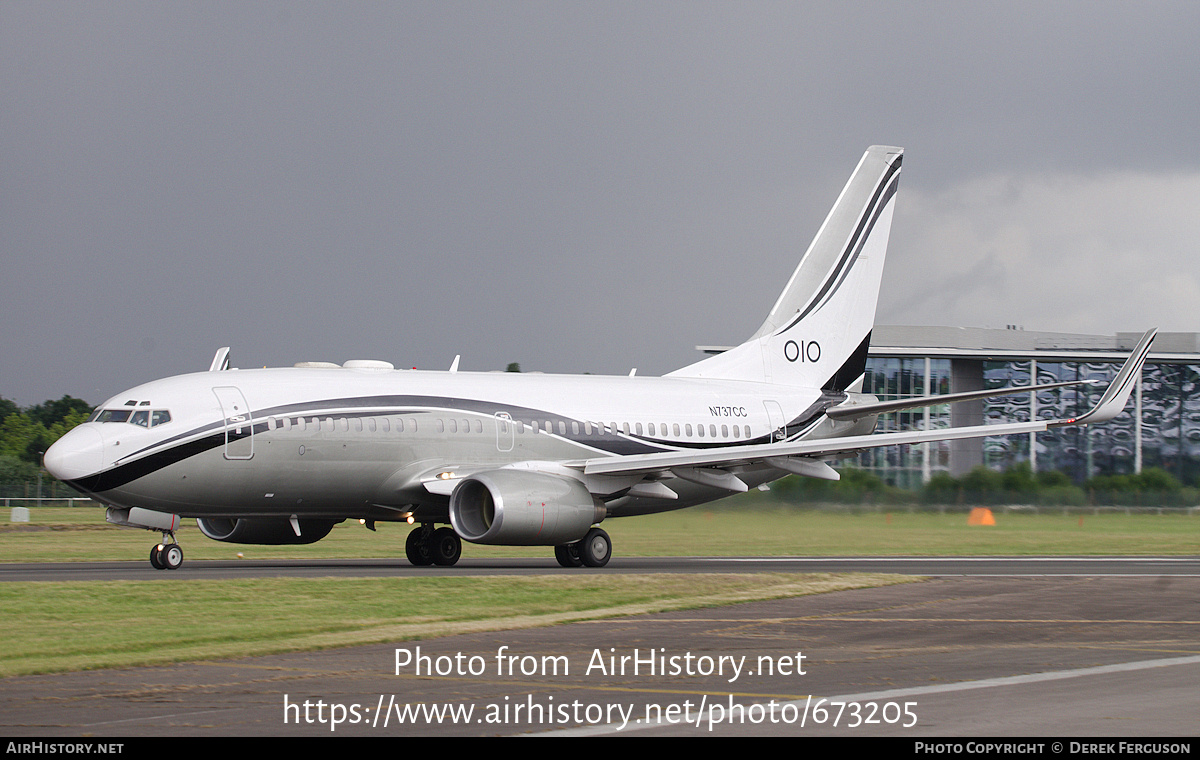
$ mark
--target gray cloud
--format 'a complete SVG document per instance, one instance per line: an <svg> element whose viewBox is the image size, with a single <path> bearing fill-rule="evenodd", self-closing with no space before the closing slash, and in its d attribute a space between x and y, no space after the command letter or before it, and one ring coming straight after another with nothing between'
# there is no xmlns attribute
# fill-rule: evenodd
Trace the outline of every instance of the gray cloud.
<svg viewBox="0 0 1200 760"><path fill-rule="evenodd" d="M3 280L0 393L26 405L67 392L96 402L134 383L206 366L215 348L229 343L242 366L371 357L438 368L462 352L464 369L500 368L510 361L549 371L660 373L694 360L693 344L737 342L755 329L866 145L883 142L908 148L881 317L918 323L988 322L1002 311L960 293L956 306L936 297L938 280L997 266L1013 288L1031 255L1042 265L1050 245L1077 287L1100 292L1117 276L1123 291L1180 311L1163 318L1188 330L1188 284L1168 275L1193 237L1162 238L1176 221L1140 208L1081 238L1026 202L998 203L1015 217L998 226L970 188L1001 175L1025 193L1048 177L1064 177L1085 198L1088 176L1109 189L1116 172L1144 178L1147 187L1193 193L1169 178L1195 174L1200 8L1192 3L939 4L507 3L60 3L0 4L0 276ZM1003 321L1082 331L1140 329L1102 302L1046 307L1044 290L1011 297ZM1136 250L1139 266L1109 270L1096 260ZM955 267L918 275L930 255ZM1065 225L1087 221L1057 205ZM1137 243L1153 221L1155 246Z"/></svg>

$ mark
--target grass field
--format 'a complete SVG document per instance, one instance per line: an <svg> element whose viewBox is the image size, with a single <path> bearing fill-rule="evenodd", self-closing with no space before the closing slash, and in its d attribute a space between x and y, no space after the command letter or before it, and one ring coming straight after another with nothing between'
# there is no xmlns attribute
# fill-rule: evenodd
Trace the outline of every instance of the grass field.
<svg viewBox="0 0 1200 760"><path fill-rule="evenodd" d="M158 581L0 583L0 677L110 667L122 667L430 638L446 634L521 628L674 609L694 608L904 582L914 579L883 575L781 574L684 575L549 575L528 577L247 579L235 581L195 580L171 586Z"/></svg>
<svg viewBox="0 0 1200 760"><path fill-rule="evenodd" d="M730 499L715 508L696 508L646 517L608 520L603 525L613 538L614 556L849 555L1077 555L1200 554L1200 516L1177 512L1162 514L996 513L996 526L968 526L965 513L903 512L868 512L856 514L784 507L751 495L748 499ZM159 534L107 525L103 509L78 507L33 509L29 524L0 524L0 562L131 560L145 561ZM375 533L352 521L339 524L324 540L312 545L275 547L218 543L202 536L190 519L178 533L187 560L246 558L404 558L404 541L411 527L403 524L379 523ZM553 556L548 547L489 547L464 544L463 557Z"/></svg>
<svg viewBox="0 0 1200 760"><path fill-rule="evenodd" d="M166 572L153 581L0 583L0 676L149 664L424 638L456 632L506 629L671 609L707 606L912 580L889 576L781 574L721 575L599 575L562 571L549 562L546 575L529 577L189 580L163 584L179 577ZM968 526L965 513L831 512L782 507L753 494L725 505L603 523L614 541L614 556L923 555L1077 555L1200 554L1200 515L996 513L996 526ZM118 560L145 562L158 534L106 525L100 508L50 508L33 510L30 523L0 525L0 562L35 562ZM188 560L209 559L322 558L403 558L407 525L381 524L374 534L354 522L342 523L324 540L309 546L267 547L226 544L206 539L188 519L179 534ZM552 556L546 547L483 547L467 544L464 557Z"/></svg>

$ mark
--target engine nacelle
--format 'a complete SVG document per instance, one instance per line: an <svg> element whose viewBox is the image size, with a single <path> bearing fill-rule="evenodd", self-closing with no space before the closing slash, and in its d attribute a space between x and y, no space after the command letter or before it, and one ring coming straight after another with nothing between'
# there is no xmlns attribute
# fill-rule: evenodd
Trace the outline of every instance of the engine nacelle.
<svg viewBox="0 0 1200 760"><path fill-rule="evenodd" d="M197 518L197 525L202 533L209 538L219 541L235 543L268 545L311 544L325 537L340 520L306 518L299 521L301 535L297 536L288 519L253 518L208 518Z"/></svg>
<svg viewBox="0 0 1200 760"><path fill-rule="evenodd" d="M602 520L605 514L604 506L596 501L582 483L573 479L524 470L491 470L471 475L457 485L450 498L449 513L452 526L462 539L480 544L519 545L561 545L582 539L593 524Z"/></svg>

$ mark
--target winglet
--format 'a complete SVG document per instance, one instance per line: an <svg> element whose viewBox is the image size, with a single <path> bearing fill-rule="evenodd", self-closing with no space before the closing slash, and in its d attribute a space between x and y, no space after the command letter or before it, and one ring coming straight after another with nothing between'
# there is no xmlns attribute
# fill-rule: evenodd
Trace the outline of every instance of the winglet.
<svg viewBox="0 0 1200 760"><path fill-rule="evenodd" d="M1108 421L1121 414L1140 375L1158 328L1152 328L1145 333L1129 357L1121 368L1096 406L1081 417L1055 421L1050 425L1054 427L1075 424L1087 424Z"/></svg>

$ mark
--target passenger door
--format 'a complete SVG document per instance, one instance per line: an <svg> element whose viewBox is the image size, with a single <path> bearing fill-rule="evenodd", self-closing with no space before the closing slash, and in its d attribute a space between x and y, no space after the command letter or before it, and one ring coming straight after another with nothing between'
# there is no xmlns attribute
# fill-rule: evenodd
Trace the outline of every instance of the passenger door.
<svg viewBox="0 0 1200 760"><path fill-rule="evenodd" d="M224 455L227 460L247 460L253 457L253 423L251 411L241 391L235 387L215 387L213 391L221 405L224 422Z"/></svg>

